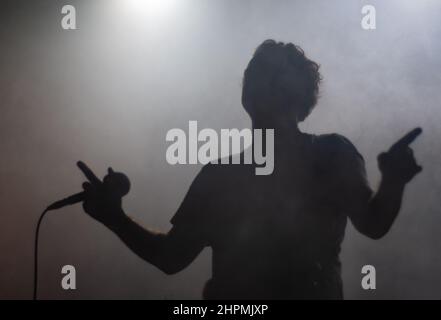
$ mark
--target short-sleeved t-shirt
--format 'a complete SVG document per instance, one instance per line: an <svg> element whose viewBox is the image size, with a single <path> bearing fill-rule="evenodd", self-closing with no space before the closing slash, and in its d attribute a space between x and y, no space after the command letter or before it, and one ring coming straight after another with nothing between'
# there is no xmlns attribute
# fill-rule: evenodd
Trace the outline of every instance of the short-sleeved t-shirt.
<svg viewBox="0 0 441 320"><path fill-rule="evenodd" d="M255 175L255 164L211 164L204 166L195 179L177 212L171 221L175 228L181 228L200 240L204 246L210 246L213 251L212 278L207 282L204 292L204 299L336 299L343 298L339 256L340 248L344 235L348 214L360 209L370 199L372 192L367 182L363 158L349 140L337 134L319 135L303 135L296 144L275 146L274 170L271 175Z"/></svg>

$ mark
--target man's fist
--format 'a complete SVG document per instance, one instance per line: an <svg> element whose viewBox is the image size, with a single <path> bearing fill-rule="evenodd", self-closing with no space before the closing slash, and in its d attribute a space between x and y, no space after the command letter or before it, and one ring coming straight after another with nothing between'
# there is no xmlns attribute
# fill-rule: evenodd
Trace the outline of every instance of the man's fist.
<svg viewBox="0 0 441 320"><path fill-rule="evenodd" d="M79 168L89 180L82 185L85 192L85 199L83 203L83 208L85 212L98 221L111 228L116 227L119 222L124 217L124 213L121 207L121 198L129 192L130 186L130 181L123 173L115 172L110 168L108 169L108 173L101 182L96 176L83 162L79 161L77 164Z"/></svg>
<svg viewBox="0 0 441 320"><path fill-rule="evenodd" d="M422 128L415 128L399 140L386 152L381 153L378 157L379 168L382 173L384 178L388 179L394 182L404 184L408 182L417 174L422 171L422 167L417 164L413 154L413 150L409 146L422 132Z"/></svg>

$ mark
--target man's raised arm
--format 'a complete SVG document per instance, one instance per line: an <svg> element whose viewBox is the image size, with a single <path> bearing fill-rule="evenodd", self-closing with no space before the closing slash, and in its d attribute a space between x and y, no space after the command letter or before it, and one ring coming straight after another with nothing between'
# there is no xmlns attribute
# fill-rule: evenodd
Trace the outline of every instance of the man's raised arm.
<svg viewBox="0 0 441 320"><path fill-rule="evenodd" d="M180 271L190 264L202 250L204 246L202 241L191 232L187 232L184 228L173 227L168 233L162 233L154 232L143 227L126 215L121 207L121 198L115 195L114 190L109 190L83 162L78 162L78 166L89 181L82 184L85 192L85 200L83 204L84 211L92 217L103 224L111 230L135 253L144 260L154 265L167 274L172 274ZM113 170L109 167L108 175L113 174Z"/></svg>
<svg viewBox="0 0 441 320"><path fill-rule="evenodd" d="M422 132L421 128L416 128L411 131L392 146L387 152L381 153L378 157L379 168L382 174L382 179L379 189L369 201L367 205L360 209L350 211L349 216L356 229L367 236L374 239L378 239L384 236L390 229L400 209L405 185L417 174L422 171L422 167L417 164L409 144L415 140Z"/></svg>

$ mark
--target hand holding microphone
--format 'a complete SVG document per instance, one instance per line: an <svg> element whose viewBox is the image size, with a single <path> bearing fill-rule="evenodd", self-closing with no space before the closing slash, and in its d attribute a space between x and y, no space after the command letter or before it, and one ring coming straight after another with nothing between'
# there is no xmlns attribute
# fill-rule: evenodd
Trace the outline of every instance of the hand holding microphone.
<svg viewBox="0 0 441 320"><path fill-rule="evenodd" d="M79 168L84 174L88 181L82 184L84 191L71 196L56 202L49 206L46 210L52 210L83 201L83 207L85 212L108 227L114 227L124 216L121 206L121 198L128 193L130 188L130 180L122 173L118 172L114 172L112 168L108 168L108 173L102 181L97 177L87 165L80 161L77 164Z"/></svg>
<svg viewBox="0 0 441 320"><path fill-rule="evenodd" d="M77 164L80 169L88 180L88 182L83 182L84 195L83 208L85 212L98 221L110 228L116 227L125 215L121 207L122 197L128 193L130 188L130 180L123 174L118 172L114 172L112 168L108 168L108 173L101 182L87 165L80 161Z"/></svg>

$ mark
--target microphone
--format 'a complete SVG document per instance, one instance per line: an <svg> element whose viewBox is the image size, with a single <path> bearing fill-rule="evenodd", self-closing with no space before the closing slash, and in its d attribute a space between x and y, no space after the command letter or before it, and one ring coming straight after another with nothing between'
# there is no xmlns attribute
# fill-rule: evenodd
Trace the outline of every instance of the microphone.
<svg viewBox="0 0 441 320"><path fill-rule="evenodd" d="M80 192L53 203L49 206L48 205L47 210L54 210L59 209L66 206L75 204L76 203L81 202L83 201L85 196L85 192Z"/></svg>
<svg viewBox="0 0 441 320"><path fill-rule="evenodd" d="M129 192L130 188L130 182L128 178L122 173L113 171L104 177L102 187L106 188L112 191L116 196L123 197ZM85 199L85 192L83 191L70 196L55 202L48 206L46 211L59 209L66 206L75 204L81 202Z"/></svg>

